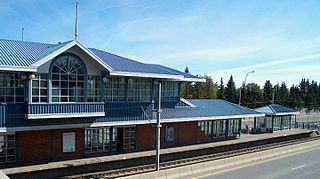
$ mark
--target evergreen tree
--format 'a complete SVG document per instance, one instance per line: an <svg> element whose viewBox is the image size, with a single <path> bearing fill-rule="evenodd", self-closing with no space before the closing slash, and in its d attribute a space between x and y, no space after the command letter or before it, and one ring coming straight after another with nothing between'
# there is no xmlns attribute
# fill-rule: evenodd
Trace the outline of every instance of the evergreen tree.
<svg viewBox="0 0 320 179"><path fill-rule="evenodd" d="M286 101L290 98L288 98L289 96L289 92L287 87L284 81L283 83L282 83L277 96L278 96L279 103L278 101L278 103L282 105L287 105L288 103L288 101Z"/></svg>
<svg viewBox="0 0 320 179"><path fill-rule="evenodd" d="M233 77L232 74L226 86L225 92L226 100L230 102L237 103L237 91L235 86L235 82L233 81Z"/></svg>
<svg viewBox="0 0 320 179"><path fill-rule="evenodd" d="M223 79L222 76L220 82L217 93L217 97L220 99L225 99L225 88L223 83Z"/></svg>
<svg viewBox="0 0 320 179"><path fill-rule="evenodd" d="M273 101L272 100L272 85L270 81L271 80L266 80L266 81L263 88L263 93L264 101L269 102Z"/></svg>

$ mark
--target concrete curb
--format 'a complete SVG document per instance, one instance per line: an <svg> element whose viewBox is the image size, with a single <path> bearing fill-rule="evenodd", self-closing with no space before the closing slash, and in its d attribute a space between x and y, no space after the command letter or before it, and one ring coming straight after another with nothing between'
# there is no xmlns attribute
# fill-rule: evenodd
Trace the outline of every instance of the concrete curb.
<svg viewBox="0 0 320 179"><path fill-rule="evenodd" d="M320 147L320 143L318 140L309 142L295 145L286 146L282 147L259 152L232 157L224 159L217 160L211 161L179 167L160 171L156 172L152 172L141 174L125 177L120 178L127 179L149 179L164 178L169 179L191 177L202 173L211 172L217 172L232 168L233 167L244 165L252 165L256 163L275 158L288 156L308 150L311 150L317 147Z"/></svg>

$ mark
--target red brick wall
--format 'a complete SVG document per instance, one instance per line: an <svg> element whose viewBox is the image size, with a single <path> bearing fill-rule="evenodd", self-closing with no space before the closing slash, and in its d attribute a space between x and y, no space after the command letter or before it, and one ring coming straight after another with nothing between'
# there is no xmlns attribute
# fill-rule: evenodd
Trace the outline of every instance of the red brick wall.
<svg viewBox="0 0 320 179"><path fill-rule="evenodd" d="M55 130L54 140L55 142L55 158L58 160L62 159L66 159L78 157L82 156L82 155L84 151L84 138L83 133L84 135L84 130L83 128L80 128L76 129L61 129ZM75 152L71 152L65 153L62 152L62 134L68 132L75 132L76 134L76 141L75 146L76 144L76 148Z"/></svg>
<svg viewBox="0 0 320 179"><path fill-rule="evenodd" d="M20 132L18 133L19 139L19 143L20 161L21 163L37 161L49 161L51 156L51 131L49 130L42 130L40 131L30 131Z"/></svg>
<svg viewBox="0 0 320 179"><path fill-rule="evenodd" d="M180 145L184 145L195 144L196 142L197 126L197 122L183 122L185 123L180 123Z"/></svg>
<svg viewBox="0 0 320 179"><path fill-rule="evenodd" d="M197 134L197 142L199 143L206 142L210 141L209 136L208 138L208 134L207 136L204 131L201 131L201 127L199 127L197 126L198 129L196 130L198 131Z"/></svg>
<svg viewBox="0 0 320 179"><path fill-rule="evenodd" d="M180 123L163 123L161 129L161 147L164 148L169 147L173 147L183 145L195 144L196 142L197 132L197 122L184 122ZM144 125L137 125L137 138L138 136L137 144L138 150L142 150L153 149L155 148L156 134L156 127L151 125L152 124L146 124ZM165 138L166 128L168 126L173 126L174 128L174 141L170 143L165 142Z"/></svg>
<svg viewBox="0 0 320 179"><path fill-rule="evenodd" d="M155 142L156 138L155 133L156 135L156 130L155 126L154 126L150 124L145 124L143 125L137 125L137 135L138 139L137 140L137 149L140 150L154 149L155 147Z"/></svg>
<svg viewBox="0 0 320 179"><path fill-rule="evenodd" d="M77 129L58 129L53 131L51 130L29 131L21 132L18 133L19 137L19 149L20 161L21 163L32 162L50 161L53 156L57 160L73 158L77 157L81 157L84 151L84 129L79 128ZM69 153L62 153L62 132L76 132L76 151ZM52 151L52 146L54 148Z"/></svg>

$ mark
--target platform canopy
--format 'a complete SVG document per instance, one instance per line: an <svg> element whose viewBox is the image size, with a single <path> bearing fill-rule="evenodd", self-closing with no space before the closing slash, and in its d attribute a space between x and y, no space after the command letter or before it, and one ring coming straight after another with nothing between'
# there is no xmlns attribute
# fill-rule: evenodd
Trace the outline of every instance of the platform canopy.
<svg viewBox="0 0 320 179"><path fill-rule="evenodd" d="M165 108L162 110L161 117L162 121L170 122L187 121L215 120L222 119L231 119L251 117L258 117L265 116L264 114L253 110L224 100L218 99L190 99L186 100L182 99L181 102L185 104L174 108Z"/></svg>
<svg viewBox="0 0 320 179"><path fill-rule="evenodd" d="M292 115L299 114L299 112L293 109L289 108L286 107L278 104L273 104L269 105L255 109L255 111L266 114L266 115L275 116Z"/></svg>

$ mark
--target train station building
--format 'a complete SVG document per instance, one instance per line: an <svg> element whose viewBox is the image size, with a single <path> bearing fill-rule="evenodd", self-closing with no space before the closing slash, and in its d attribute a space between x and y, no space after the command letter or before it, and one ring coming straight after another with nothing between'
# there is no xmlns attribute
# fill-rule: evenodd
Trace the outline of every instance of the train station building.
<svg viewBox="0 0 320 179"><path fill-rule="evenodd" d="M74 40L62 43L54 44L0 39L0 162L0 166L14 165L80 158L154 149L156 134L154 109L158 107L151 101L157 101L158 83L162 83L161 148L173 147L234 138L240 136L241 120L247 117L260 117L265 115L256 111L221 100L187 100L180 98L180 90L182 82L204 82L204 79L160 65L145 64L100 50L87 47L79 42Z"/></svg>

